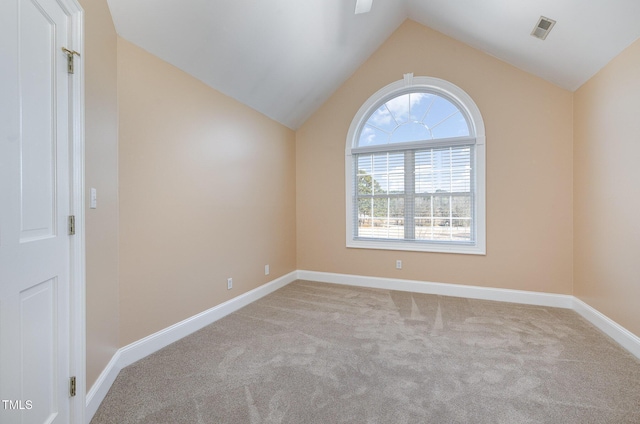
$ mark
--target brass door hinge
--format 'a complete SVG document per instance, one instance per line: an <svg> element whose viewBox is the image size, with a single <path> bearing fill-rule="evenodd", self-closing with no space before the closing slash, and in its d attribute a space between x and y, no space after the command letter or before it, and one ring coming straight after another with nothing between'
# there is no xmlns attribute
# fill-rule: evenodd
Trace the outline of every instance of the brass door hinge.
<svg viewBox="0 0 640 424"><path fill-rule="evenodd" d="M70 382L69 391L70 397L72 397L76 396L76 378L77 377L73 376L71 377L70 378Z"/></svg>
<svg viewBox="0 0 640 424"><path fill-rule="evenodd" d="M74 55L81 56L79 55L81 54L76 51L67 49L68 48L62 47L63 52L67 55L67 59L68 63L67 70L69 74L74 74Z"/></svg>

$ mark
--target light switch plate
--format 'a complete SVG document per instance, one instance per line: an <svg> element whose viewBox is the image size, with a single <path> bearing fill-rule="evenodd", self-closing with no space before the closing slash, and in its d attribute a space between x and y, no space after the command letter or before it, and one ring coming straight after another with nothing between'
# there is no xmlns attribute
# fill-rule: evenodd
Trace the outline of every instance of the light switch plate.
<svg viewBox="0 0 640 424"><path fill-rule="evenodd" d="M96 209L97 207L97 192L96 188L91 188L90 191L90 208L92 209Z"/></svg>

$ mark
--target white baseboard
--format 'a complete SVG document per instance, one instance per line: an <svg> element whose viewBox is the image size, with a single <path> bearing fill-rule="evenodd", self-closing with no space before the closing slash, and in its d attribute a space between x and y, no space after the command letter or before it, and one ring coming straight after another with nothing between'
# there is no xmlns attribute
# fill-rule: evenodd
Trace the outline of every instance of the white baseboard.
<svg viewBox="0 0 640 424"><path fill-rule="evenodd" d="M331 283L363 287L431 294L487 300L499 301L552 307L571 308L573 296L547 293L483 287L409 280L362 276L298 270L298 279L320 282Z"/></svg>
<svg viewBox="0 0 640 424"><path fill-rule="evenodd" d="M85 411L86 423L89 423L97 411L100 405L104 399L115 380L121 368L118 364L120 357L120 351L117 351L111 359L96 381L86 395L86 406Z"/></svg>
<svg viewBox="0 0 640 424"><path fill-rule="evenodd" d="M87 394L85 415L87 424L90 422L121 369L222 318L292 282L297 279L297 271L293 271L259 287L173 325L128 345L118 350Z"/></svg>
<svg viewBox="0 0 640 424"><path fill-rule="evenodd" d="M640 359L640 338L581 300L571 295L550 294L546 293L450 284L362 276L298 270L298 279L371 288L375 288L459 297L488 300L510 302L524 304L572 309L610 337L636 357Z"/></svg>
<svg viewBox="0 0 640 424"><path fill-rule="evenodd" d="M297 270L210 309L119 349L86 395L86 421L90 422L121 369L200 329L298 279L319 282L430 294L517 303L523 304L573 309L635 356L640 358L640 338L582 301L570 295L553 294L527 291L419 281Z"/></svg>
<svg viewBox="0 0 640 424"><path fill-rule="evenodd" d="M294 271L290 273L243 294L155 333L128 345L120 349L120 364L122 368L127 366L210 324L251 303L296 280L298 272Z"/></svg>
<svg viewBox="0 0 640 424"><path fill-rule="evenodd" d="M573 303L573 309L584 318L602 331L635 356L640 359L640 338L626 329L597 310L574 296Z"/></svg>

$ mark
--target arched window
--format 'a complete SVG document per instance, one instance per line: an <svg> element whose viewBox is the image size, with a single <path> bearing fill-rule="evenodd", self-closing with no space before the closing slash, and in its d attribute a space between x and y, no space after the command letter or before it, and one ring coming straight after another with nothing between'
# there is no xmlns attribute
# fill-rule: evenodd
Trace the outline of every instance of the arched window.
<svg viewBox="0 0 640 424"><path fill-rule="evenodd" d="M460 88L444 80L407 74L404 79L388 85L369 98L354 117L347 138L346 158L347 228L347 247L478 254L485 254L485 145L484 126L480 112L471 98Z"/></svg>

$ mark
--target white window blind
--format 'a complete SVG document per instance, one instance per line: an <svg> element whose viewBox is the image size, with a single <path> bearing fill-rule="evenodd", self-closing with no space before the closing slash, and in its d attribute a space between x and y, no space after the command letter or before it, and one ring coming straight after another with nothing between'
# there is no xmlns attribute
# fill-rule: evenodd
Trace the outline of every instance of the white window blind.
<svg viewBox="0 0 640 424"><path fill-rule="evenodd" d="M412 241L424 241L468 243L474 242L473 195L473 146L463 146L414 149L377 153L354 154L354 167L357 171L354 176L354 237L360 239L390 239Z"/></svg>

